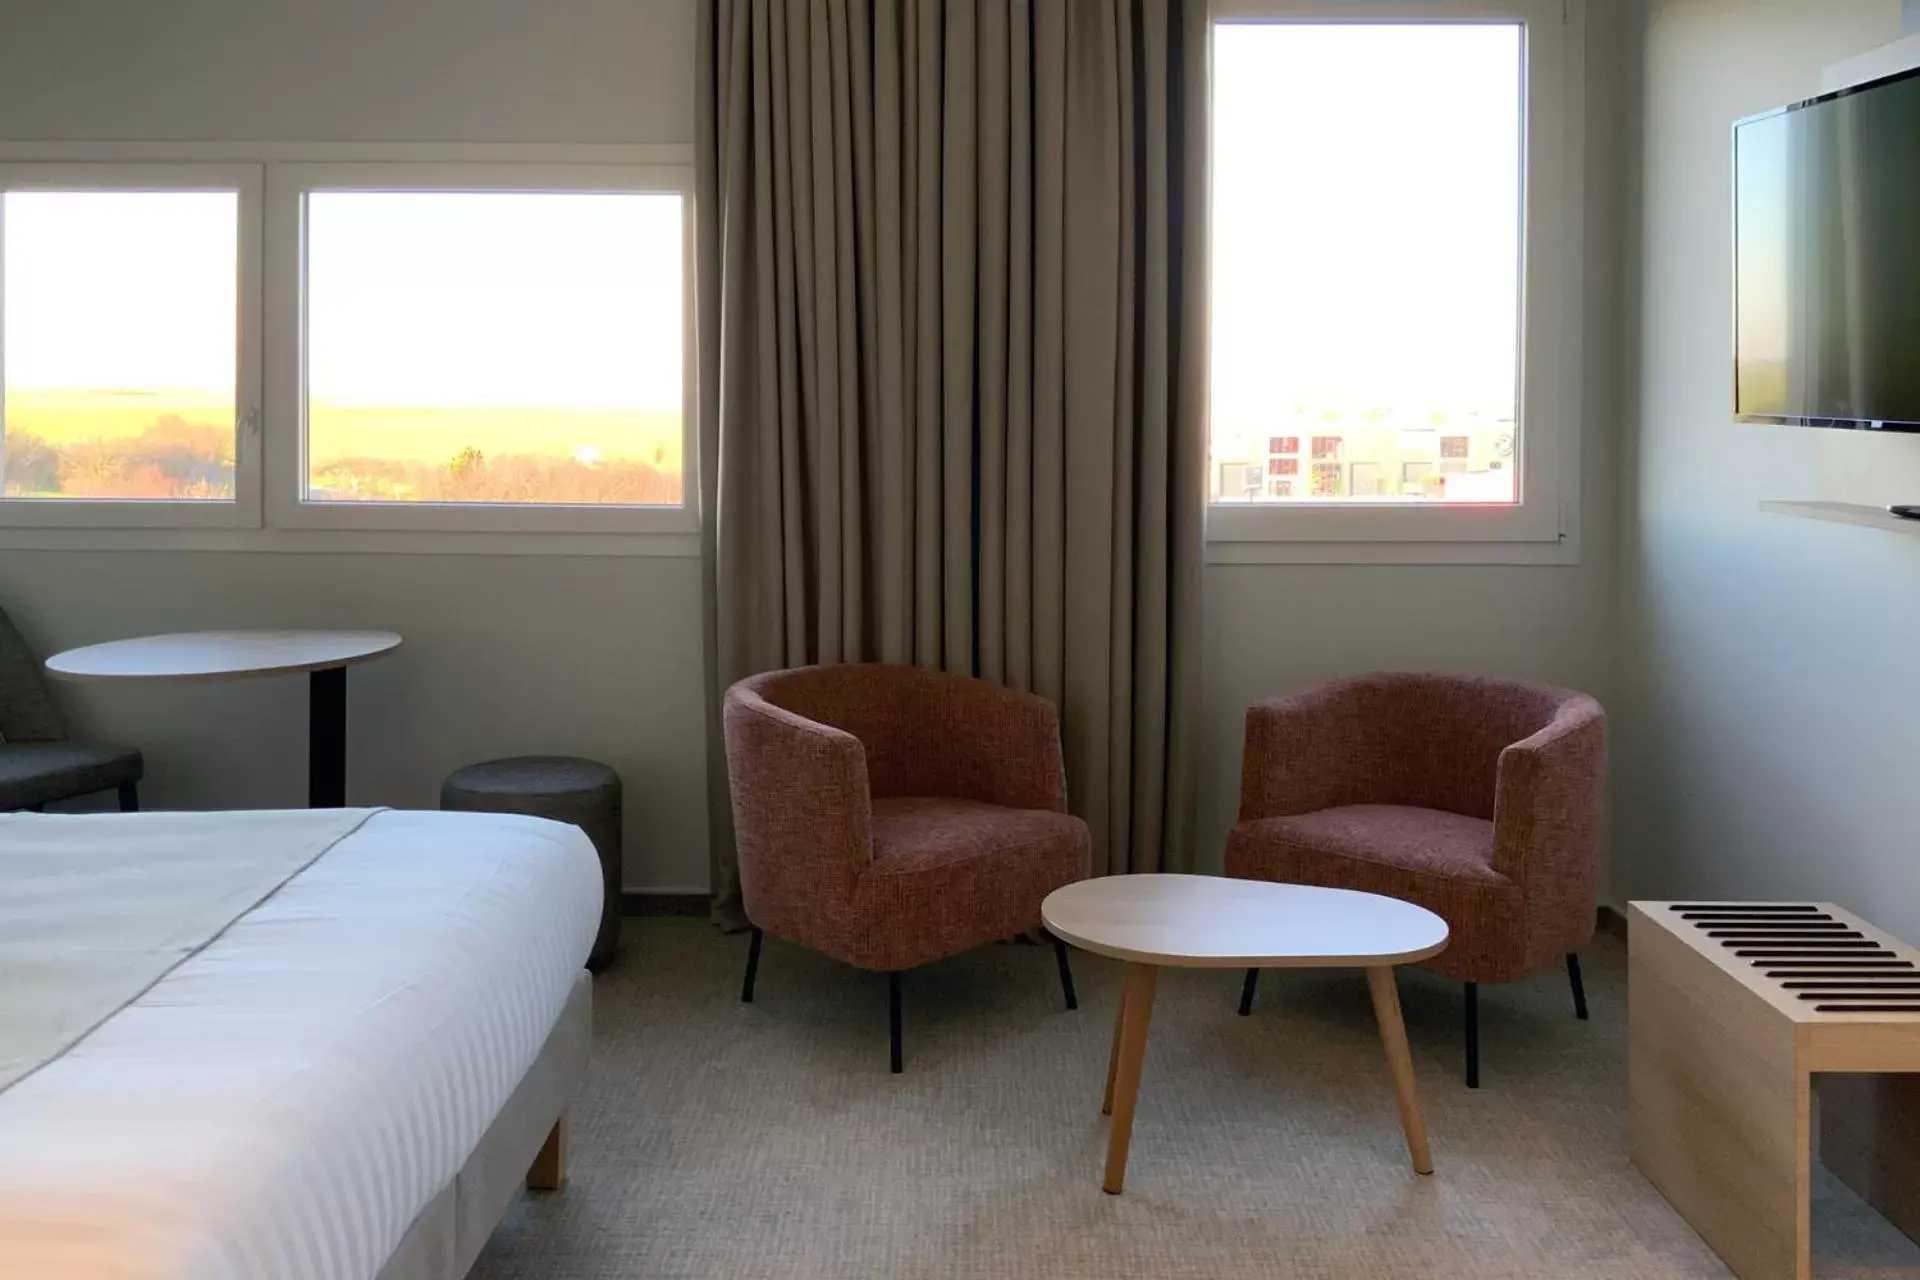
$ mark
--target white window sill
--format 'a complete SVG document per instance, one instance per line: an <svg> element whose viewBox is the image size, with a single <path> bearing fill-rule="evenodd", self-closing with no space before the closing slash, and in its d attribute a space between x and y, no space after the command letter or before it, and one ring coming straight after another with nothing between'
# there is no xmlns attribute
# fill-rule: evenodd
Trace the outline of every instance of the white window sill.
<svg viewBox="0 0 1920 1280"><path fill-rule="evenodd" d="M1308 564L1331 565L1573 565L1581 562L1578 509L1544 498L1522 505L1455 505L1378 503L1300 504L1210 504L1207 511L1206 562L1213 565Z"/></svg>
<svg viewBox="0 0 1920 1280"><path fill-rule="evenodd" d="M698 558L701 538L694 532L589 533L256 529L44 529L0 528L0 551L193 552L313 554L439 554L477 556L618 557Z"/></svg>
<svg viewBox="0 0 1920 1280"><path fill-rule="evenodd" d="M1210 566L1291 565L1346 565L1574 566L1581 562L1577 540L1571 536L1556 542L1432 542L1208 541L1205 550L1205 563Z"/></svg>

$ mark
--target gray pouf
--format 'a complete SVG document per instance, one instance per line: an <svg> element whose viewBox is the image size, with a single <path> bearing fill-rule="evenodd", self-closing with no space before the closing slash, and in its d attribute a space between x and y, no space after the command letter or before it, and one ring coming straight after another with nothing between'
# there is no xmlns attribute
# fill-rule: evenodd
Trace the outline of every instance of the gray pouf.
<svg viewBox="0 0 1920 1280"><path fill-rule="evenodd" d="M621 919L621 782L614 769L594 761L575 757L528 756L488 761L465 766L453 772L442 785L440 805L443 810L526 814L580 826L595 846L601 863L604 895L601 921L588 963L596 969L611 959L618 945Z"/></svg>

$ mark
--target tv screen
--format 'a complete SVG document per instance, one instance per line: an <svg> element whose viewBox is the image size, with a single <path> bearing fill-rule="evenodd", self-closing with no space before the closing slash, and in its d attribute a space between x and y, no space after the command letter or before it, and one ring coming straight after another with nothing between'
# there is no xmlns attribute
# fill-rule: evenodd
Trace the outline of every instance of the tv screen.
<svg viewBox="0 0 1920 1280"><path fill-rule="evenodd" d="M1741 420L1920 431L1920 69L1742 121L1735 129L1736 411Z"/></svg>

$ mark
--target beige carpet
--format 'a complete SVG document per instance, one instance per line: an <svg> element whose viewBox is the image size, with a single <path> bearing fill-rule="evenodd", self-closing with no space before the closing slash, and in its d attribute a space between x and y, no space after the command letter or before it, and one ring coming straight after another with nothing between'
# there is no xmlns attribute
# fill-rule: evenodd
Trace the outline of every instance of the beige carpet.
<svg viewBox="0 0 1920 1280"><path fill-rule="evenodd" d="M1064 1012L1050 952L1039 947L997 946L907 976L905 1075L888 1074L884 980L769 941L754 1006L737 1002L744 938L719 936L700 920L632 920L621 960L596 986L595 1058L574 1115L571 1182L564 1191L517 1202L473 1274L476 1280L611 1280L632 1277L1376 1277L1721 1277L1726 1270L1626 1159L1623 947L1600 938L1586 957L1593 1022L1575 1021L1561 973L1482 993L1484 1088L1470 1093L1459 1079L1459 990L1428 974L1404 973L1400 984L1438 1169L1430 1179L1409 1172L1363 979L1355 973L1266 974L1254 1017L1236 1017L1238 974L1169 972L1160 984L1125 1196L1098 1190L1105 1131L1098 1113L1119 966L1076 952L1081 1010ZM1839 1185L1823 1177L1815 1210L1819 1276L1920 1276L1920 1251Z"/></svg>

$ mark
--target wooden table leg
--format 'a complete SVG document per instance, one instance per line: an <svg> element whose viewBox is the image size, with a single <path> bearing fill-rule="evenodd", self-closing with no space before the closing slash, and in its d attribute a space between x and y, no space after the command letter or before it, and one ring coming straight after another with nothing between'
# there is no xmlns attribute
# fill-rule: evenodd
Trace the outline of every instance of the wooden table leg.
<svg viewBox="0 0 1920 1280"><path fill-rule="evenodd" d="M1113 1109L1116 1078L1125 1031L1129 1004L1125 993L1132 988L1123 986L1123 993L1116 1012L1101 1112L1102 1116L1111 1116Z"/></svg>
<svg viewBox="0 0 1920 1280"><path fill-rule="evenodd" d="M1419 1174L1431 1174L1433 1169L1425 1123L1419 1105L1410 1053L1398 998L1393 967L1370 967L1366 971L1380 1033L1394 1081L1398 1109L1414 1171Z"/></svg>
<svg viewBox="0 0 1920 1280"><path fill-rule="evenodd" d="M1158 972L1157 967L1138 963L1127 963L1121 1013L1115 1044L1110 1135L1103 1190L1116 1195L1122 1192L1139 1084Z"/></svg>

